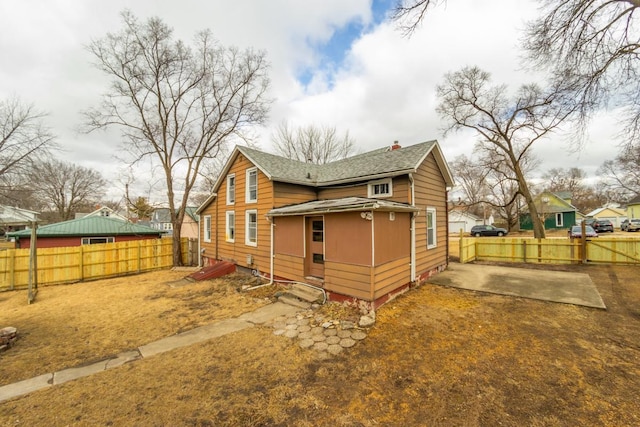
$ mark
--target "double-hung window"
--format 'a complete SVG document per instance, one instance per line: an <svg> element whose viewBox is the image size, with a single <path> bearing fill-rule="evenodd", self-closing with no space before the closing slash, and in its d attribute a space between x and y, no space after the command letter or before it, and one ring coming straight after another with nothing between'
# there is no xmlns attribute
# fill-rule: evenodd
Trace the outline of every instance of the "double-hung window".
<svg viewBox="0 0 640 427"><path fill-rule="evenodd" d="M203 217L204 221L204 225L203 236L204 242L210 242L212 241L211 226L211 217L210 215L206 215Z"/></svg>
<svg viewBox="0 0 640 427"><path fill-rule="evenodd" d="M248 203L253 203L257 202L257 168L251 168L246 171L246 192L245 201Z"/></svg>
<svg viewBox="0 0 640 427"><path fill-rule="evenodd" d="M427 248L429 249L437 247L436 236L436 208L426 208L427 234Z"/></svg>
<svg viewBox="0 0 640 427"><path fill-rule="evenodd" d="M225 240L232 243L235 242L235 212L233 211L227 211L226 214L226 227Z"/></svg>
<svg viewBox="0 0 640 427"><path fill-rule="evenodd" d="M251 246L257 246L257 210L247 210L246 213L246 219L245 224L246 222L245 239L245 244Z"/></svg>
<svg viewBox="0 0 640 427"><path fill-rule="evenodd" d="M227 176L227 182L226 203L228 205L233 205L235 202L235 193L236 185L235 174L231 174Z"/></svg>

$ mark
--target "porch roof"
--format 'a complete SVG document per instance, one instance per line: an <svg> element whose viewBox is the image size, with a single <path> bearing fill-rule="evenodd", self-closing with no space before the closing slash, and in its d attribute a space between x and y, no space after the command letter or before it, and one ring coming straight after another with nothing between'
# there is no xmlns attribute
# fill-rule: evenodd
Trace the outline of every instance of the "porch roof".
<svg viewBox="0 0 640 427"><path fill-rule="evenodd" d="M346 197L346 198L322 200L308 202L272 209L267 213L267 217L288 216L341 212L356 211L371 211L373 210L395 212L418 212L420 209L407 204L385 200L356 197Z"/></svg>

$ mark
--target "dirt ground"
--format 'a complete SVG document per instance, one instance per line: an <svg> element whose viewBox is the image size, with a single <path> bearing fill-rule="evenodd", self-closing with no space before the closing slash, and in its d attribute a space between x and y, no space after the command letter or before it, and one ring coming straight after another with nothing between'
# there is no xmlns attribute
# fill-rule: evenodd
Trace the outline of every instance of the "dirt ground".
<svg viewBox="0 0 640 427"><path fill-rule="evenodd" d="M377 321L366 339L336 356L321 358L314 351L300 348L295 340L275 335L270 327L251 328L193 346L158 355L0 404L0 426L124 425L159 426L555 426L640 426L640 411L636 402L640 391L640 268L628 266L568 266L552 268L589 273L608 308L603 310L459 290L428 284L407 293L377 310ZM0 294L0 326L16 326L22 335L15 347L0 355L0 384L99 359L217 319L236 316L268 302L274 290L266 287L254 294L239 292L243 278L171 287L184 273L164 271L124 278L41 289L35 304L26 306L26 291Z"/></svg>

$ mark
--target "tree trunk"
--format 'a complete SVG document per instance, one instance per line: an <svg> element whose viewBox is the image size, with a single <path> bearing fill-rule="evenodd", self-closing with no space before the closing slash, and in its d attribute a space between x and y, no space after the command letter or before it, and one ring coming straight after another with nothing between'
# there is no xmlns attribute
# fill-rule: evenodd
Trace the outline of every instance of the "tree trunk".
<svg viewBox="0 0 640 427"><path fill-rule="evenodd" d="M543 224L538 214L537 209L523 173L518 163L514 161L514 171L516 175L521 193L525 199L529 212L533 228L535 238L545 238L545 232Z"/></svg>

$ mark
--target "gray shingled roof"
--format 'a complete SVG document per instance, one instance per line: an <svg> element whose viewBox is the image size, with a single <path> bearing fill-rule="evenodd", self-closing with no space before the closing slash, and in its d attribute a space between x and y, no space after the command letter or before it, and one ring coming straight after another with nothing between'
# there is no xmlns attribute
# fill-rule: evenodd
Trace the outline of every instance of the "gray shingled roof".
<svg viewBox="0 0 640 427"><path fill-rule="evenodd" d="M346 198L314 201L273 209L268 212L267 216L283 216L335 212L358 211L369 211L373 210L403 212L415 212L420 210L407 204L384 200L355 197L348 197Z"/></svg>
<svg viewBox="0 0 640 427"><path fill-rule="evenodd" d="M89 237L94 236L142 235L159 235L161 231L148 227L116 219L105 217L93 216L46 225L37 228L37 237L52 237L75 236ZM30 237L31 233L30 229L8 233L7 237Z"/></svg>
<svg viewBox="0 0 640 427"><path fill-rule="evenodd" d="M300 162L246 147L238 147L238 150L242 153L258 167L272 180L317 186L328 185L343 182L363 180L379 176L390 176L404 174L415 170L437 143L434 141L430 141L394 150L386 148L379 149L322 165Z"/></svg>

